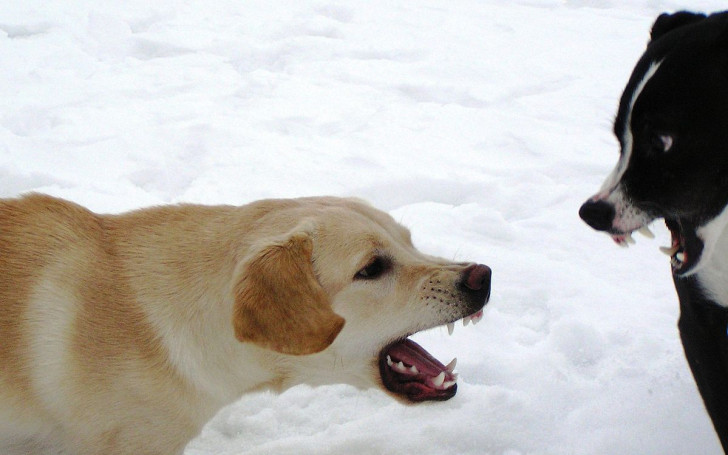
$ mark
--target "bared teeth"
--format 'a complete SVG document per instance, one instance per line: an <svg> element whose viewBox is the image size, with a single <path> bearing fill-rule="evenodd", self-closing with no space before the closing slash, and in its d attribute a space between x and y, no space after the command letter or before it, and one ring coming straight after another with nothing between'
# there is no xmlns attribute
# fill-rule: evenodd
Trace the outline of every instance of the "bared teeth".
<svg viewBox="0 0 728 455"><path fill-rule="evenodd" d="M430 377L430 381L434 387L442 390L450 388L457 383L458 375L452 372L456 363L456 359L453 359L446 368L452 379L447 381L445 380L447 375L445 371L441 371L436 377ZM412 375L412 376L420 374L416 366L406 367L402 361L395 363L390 356L387 356L387 365L395 371L402 374Z"/></svg>
<svg viewBox="0 0 728 455"><path fill-rule="evenodd" d="M473 314L462 318L463 327L467 327L471 323L474 325L481 321L483 318L483 309ZM449 336L454 333L455 323L447 323L446 325Z"/></svg>
<svg viewBox="0 0 728 455"><path fill-rule="evenodd" d="M443 371L437 376L433 378L432 379L433 384L438 388L442 387L445 381L445 372Z"/></svg>
<svg viewBox="0 0 728 455"><path fill-rule="evenodd" d="M612 235L612 239L620 246L626 248L631 244L636 244L636 242L632 235L633 232L638 232L648 238L652 239L656 238L655 237L654 233L645 225L633 231L622 234L616 234Z"/></svg>
<svg viewBox="0 0 728 455"><path fill-rule="evenodd" d="M430 379L435 388L442 389L447 389L453 386L457 381L457 374L453 374L457 363L457 358L453 358L451 361L440 374ZM408 367L401 362L396 363L387 355L387 362L388 366L398 373L410 375L416 375L420 374L419 370L414 366ZM462 318L462 322L464 327L471 323L474 325L481 321L485 315L482 309L473 314ZM455 322L446 323L448 334L452 336L455 326ZM446 382L446 373L452 378Z"/></svg>
<svg viewBox="0 0 728 455"><path fill-rule="evenodd" d="M682 252L678 253L677 252L676 256L675 256L678 261L682 263L683 262L685 262L685 254Z"/></svg>
<svg viewBox="0 0 728 455"><path fill-rule="evenodd" d="M656 238L653 232L645 225L638 229L637 232L638 232L648 238L652 239Z"/></svg>
<svg viewBox="0 0 728 455"><path fill-rule="evenodd" d="M406 367L402 361L395 363L392 360L390 356L387 356L387 362L388 366L397 372L404 374L411 375L415 375L420 374L416 366Z"/></svg>
<svg viewBox="0 0 728 455"><path fill-rule="evenodd" d="M451 373L453 373L457 363L457 358L453 358L453 359L446 367L447 371Z"/></svg>
<svg viewBox="0 0 728 455"><path fill-rule="evenodd" d="M663 246L659 247L659 250L663 253L669 256L672 256L679 251L680 248L679 245L676 245L671 247L667 247Z"/></svg>
<svg viewBox="0 0 728 455"><path fill-rule="evenodd" d="M445 372L441 372L438 376L431 378L432 384L435 388L443 390L447 389L451 387L457 383L457 375L453 375L452 380L445 380L446 375Z"/></svg>

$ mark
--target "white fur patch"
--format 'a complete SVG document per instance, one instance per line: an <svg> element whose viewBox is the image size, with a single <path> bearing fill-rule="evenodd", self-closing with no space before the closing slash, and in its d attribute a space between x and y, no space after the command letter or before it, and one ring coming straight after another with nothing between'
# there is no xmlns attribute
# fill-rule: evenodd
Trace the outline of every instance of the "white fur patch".
<svg viewBox="0 0 728 455"><path fill-rule="evenodd" d="M632 111L637 100L646 85L655 74L663 61L658 62L653 62L645 73L642 79L636 87L629 102L628 112L625 118L624 135L622 139L623 147L621 157L612 173L605 181L600 191L600 194L610 195L617 187L628 166L633 150L633 137L630 125L631 125Z"/></svg>
<svg viewBox="0 0 728 455"><path fill-rule="evenodd" d="M652 219L649 215L633 206L620 184L622 178L628 167L633 151L633 136L630 125L631 125L632 111L636 102L646 85L658 70L662 61L652 63L636 87L630 99L627 113L625 117L624 134L622 138L623 149L620 158L615 168L605 181L595 199L607 201L615 207L615 215L612 228L617 231L627 233L637 229L649 223Z"/></svg>
<svg viewBox="0 0 728 455"><path fill-rule="evenodd" d="M728 234L724 231L728 223L728 206L718 216L697 230L697 235L704 242L704 247L700 261L689 274L697 273L698 280L709 298L724 307L728 307L728 281L726 277L728 273Z"/></svg>

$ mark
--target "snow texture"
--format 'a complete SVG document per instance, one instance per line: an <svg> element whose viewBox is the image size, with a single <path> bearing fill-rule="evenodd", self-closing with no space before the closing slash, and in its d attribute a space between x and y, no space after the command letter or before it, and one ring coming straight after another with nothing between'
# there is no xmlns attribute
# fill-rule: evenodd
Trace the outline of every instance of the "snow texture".
<svg viewBox="0 0 728 455"><path fill-rule="evenodd" d="M243 204L261 198L328 194L366 198L412 229L418 248L450 259L483 261L494 269L492 300L484 320L476 327L457 327L452 337L441 327L414 337L444 362L458 356L459 394L448 402L403 406L377 390L358 390L348 386L296 387L280 395L261 393L247 396L221 411L189 445L185 455L322 454L476 454L480 455L575 454L708 455L722 453L685 362L676 327L678 308L668 261L656 248L670 242L664 225L654 224L657 240L638 239L637 245L624 251L580 222L578 205L597 190L619 156L610 127L622 88L647 41L650 25L659 12L683 9L714 11L726 6L721 1L601 0L441 0L153 1L28 0L4 3L0 18L0 197L38 191L70 199L99 212L116 212L151 205L182 202Z"/></svg>

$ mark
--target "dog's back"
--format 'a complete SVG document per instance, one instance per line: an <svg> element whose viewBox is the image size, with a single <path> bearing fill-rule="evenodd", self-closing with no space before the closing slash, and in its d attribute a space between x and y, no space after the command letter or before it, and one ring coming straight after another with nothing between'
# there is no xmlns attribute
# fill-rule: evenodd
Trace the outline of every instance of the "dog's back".
<svg viewBox="0 0 728 455"><path fill-rule="evenodd" d="M81 437L81 441L67 441L67 447L94 447L100 434L108 448L115 438L123 439L123 420L133 421L138 417L149 418L149 404L140 401L154 400L154 393L136 397L135 390L159 390L160 396L165 393L161 383L154 388L154 367L164 369L166 360L140 308L136 306L126 280L119 276L119 258L103 224L109 220L72 203L41 195L32 195L21 198L0 201L0 357L0 439L22 447L24 437L37 442L39 436L70 433ZM104 428L93 417L101 410L117 418L120 426ZM136 399L145 410L138 416L129 415ZM145 375L110 374L112 370L145 371ZM153 447L165 435L157 435L153 441L137 441ZM168 449L172 443L165 441Z"/></svg>
<svg viewBox="0 0 728 455"><path fill-rule="evenodd" d="M0 426L0 432L10 433L20 437L40 427L45 419L44 407L36 391L40 381L52 374L53 362L66 362L65 355L44 363L40 371L32 366L38 364L30 359L38 354L37 345L43 344L59 353L58 349L63 350L62 342L54 338L55 327L67 321L64 309L50 307L45 311L30 307L28 303L37 298L36 294L43 281L43 274L53 270L55 258L64 256L57 253L62 250L76 249L67 253L83 257L83 248L88 248L89 243L78 238L81 233L93 232L93 227L96 221L93 215L80 207L45 196L32 195L25 198L0 201L0 309ZM28 327L40 324L46 326L45 330L30 338ZM74 273L62 264L57 264L56 273ZM46 320L54 325L46 325Z"/></svg>

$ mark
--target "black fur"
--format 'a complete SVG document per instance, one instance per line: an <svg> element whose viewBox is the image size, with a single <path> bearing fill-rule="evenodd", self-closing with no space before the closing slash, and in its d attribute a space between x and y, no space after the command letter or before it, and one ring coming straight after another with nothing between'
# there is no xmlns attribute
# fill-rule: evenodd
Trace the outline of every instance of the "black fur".
<svg viewBox="0 0 728 455"><path fill-rule="evenodd" d="M728 41L723 45L719 38L728 27L728 12L685 23L668 31L657 24L668 20L661 17L654 26L662 32L651 42L637 65L623 95L615 124L615 134L622 141L630 97L651 63L662 61L660 68L643 90L632 111L632 127L634 150L631 161L622 182L634 205L654 216L689 219L695 225L701 225L718 214L728 203L728 94ZM674 147L668 154L653 149L654 137L660 134L671 134L674 138Z"/></svg>
<svg viewBox="0 0 728 455"><path fill-rule="evenodd" d="M613 129L621 145L620 166L607 186L582 206L579 214L591 227L610 233L619 244L640 224L656 218L664 218L672 233L674 250L671 259L673 278L680 302L681 315L678 325L685 354L704 402L724 449L728 454L728 298L723 294L719 303L706 296L721 295L722 288L705 292L708 281L701 281L705 270L722 270L713 261L720 260L726 266L728 258L720 258L707 248L704 228L728 207L728 12L709 15L682 12L660 15L652 26L651 38L643 55L637 63L621 98ZM728 242L728 233L723 233L717 242Z"/></svg>
<svg viewBox="0 0 728 455"><path fill-rule="evenodd" d="M680 300L680 317L678 325L685 354L697 385L725 452L728 450L728 311L714 302L704 297L699 285L693 277L681 278L673 276L674 283Z"/></svg>
<svg viewBox="0 0 728 455"><path fill-rule="evenodd" d="M649 59L664 58L666 67L662 68L652 93L646 93L646 107L636 105L632 115L653 117L660 113L663 117L649 127L666 127L671 131L676 131L676 145L680 154L673 166L677 177L684 182L673 185L673 194L667 193L671 201L658 209L660 216L670 215L689 219L692 224L701 225L721 212L728 202L728 39L728 15L724 13L708 16L683 11L672 15L662 14L654 23L651 33L652 40L645 55ZM706 298L696 276L681 277L674 274L673 278L680 303L679 331L686 357L703 400L725 452L728 453L728 309ZM634 192L644 194L650 191L640 188L644 183L633 184ZM648 194L643 200L660 199ZM694 176L703 181L690 184ZM635 175L645 171L637 166ZM676 189L682 192L682 196L674 195ZM662 173L666 168L658 166Z"/></svg>

